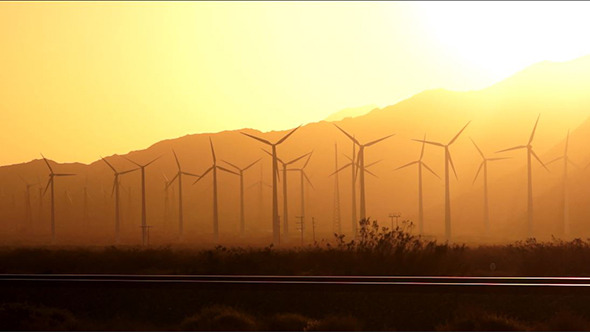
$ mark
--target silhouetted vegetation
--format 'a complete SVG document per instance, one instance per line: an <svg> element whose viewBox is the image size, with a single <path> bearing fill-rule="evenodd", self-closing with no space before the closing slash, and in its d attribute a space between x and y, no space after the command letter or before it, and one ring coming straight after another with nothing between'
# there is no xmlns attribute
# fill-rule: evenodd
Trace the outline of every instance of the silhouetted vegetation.
<svg viewBox="0 0 590 332"><path fill-rule="evenodd" d="M426 240L410 232L413 225L409 221L392 230L379 226L376 221L362 220L358 238L348 240L345 235L335 233L333 241L323 241L306 246L293 248L267 247L231 248L220 246L210 249L192 249L184 247L161 247L143 248L139 247L73 248L0 248L0 273L114 273L223 274L323 275L468 275L485 276L490 275L533 276L584 276L590 274L590 241L581 239L566 241L555 239L550 242L539 242L534 239L502 245L470 247L463 245L440 243L434 240Z"/></svg>

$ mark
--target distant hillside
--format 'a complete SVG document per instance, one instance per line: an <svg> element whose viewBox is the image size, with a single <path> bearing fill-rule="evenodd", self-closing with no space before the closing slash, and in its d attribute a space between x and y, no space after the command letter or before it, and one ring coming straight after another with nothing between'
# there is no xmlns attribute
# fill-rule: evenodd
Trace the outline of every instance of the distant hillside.
<svg viewBox="0 0 590 332"><path fill-rule="evenodd" d="M371 105L361 106L362 107L348 108L344 109L332 114L325 119L325 121L333 122L334 121L339 121L345 118L362 116L373 110L378 108L376 105L372 104Z"/></svg>
<svg viewBox="0 0 590 332"><path fill-rule="evenodd" d="M561 63L544 62L534 65L495 85L478 91L456 92L439 89L423 92L396 104L379 109L368 107L342 110L327 119L342 119L304 125L276 149L279 157L286 161L313 150L306 172L314 185L305 188L306 238L312 238L311 216L314 220L318 238L331 238L336 228L333 222L334 144L339 148L339 166L343 166L352 152L351 141L333 125L337 124L363 143L394 133L397 135L365 149L366 164L382 160L370 169L378 178L366 175L367 213L385 225L390 225L389 213L398 212L413 221L417 218L417 168L394 169L419 157L421 144L412 140L428 135L426 139L446 144L467 122L472 121L463 134L450 148L459 179L451 178L453 228L458 240L479 241L482 228L482 179L473 180L481 160L470 139L474 139L487 156L495 156L495 151L527 143L537 115L541 116L533 144L536 152L546 162L562 154L566 132L571 129L570 156L583 168L572 168L570 175L572 230L580 237L590 237L590 190L590 173L583 169L590 161L587 143L590 139L590 56ZM269 147L240 133L245 132L275 142L288 132L262 132L246 129L208 134L199 134L161 141L144 150L131 152L126 156L141 163L159 156L163 157L146 169L148 222L152 227L152 242L163 243L174 241L177 228L178 187L175 183L166 191L165 178L171 179L177 172L172 150L176 151L184 171L201 174L209 168L212 161L209 138L213 141L219 166L226 160L242 167L260 158L260 162L245 173L245 209L248 238L237 238L239 226L239 180L234 174L218 173L221 242L269 244L271 188L256 185L260 181L271 183L271 159L260 149ZM102 160L89 164L52 164L56 172L75 173L79 176L56 178L56 211L58 237L65 243L111 243L113 230L112 172ZM46 243L48 234L48 195L39 200L39 188L44 189L48 172L41 159L26 163L0 167L0 238L6 243ZM489 165L490 203L493 241L523 239L526 216L526 155L523 150L502 154L511 158ZM533 167L536 235L547 238L559 232L561 163L551 164L549 173L535 163ZM212 244L212 179L210 173L195 185L193 179L186 179L183 187L186 239L187 243ZM139 243L140 175L136 172L121 176L124 243ZM424 173L425 233L436 236L443 234L443 204L444 182L429 174ZM297 244L299 240L296 223L301 213L300 178L297 172L288 172L289 236L283 242ZM351 175L348 169L339 174L342 231L351 235ZM426 146L424 160L439 176L443 176L443 150L435 146ZM32 190L33 223L25 224L25 185L19 176L30 182L41 181L41 186ZM106 158L122 171L134 165L117 155ZM280 173L279 210L282 215L282 187L284 180ZM291 166L301 167L301 161Z"/></svg>

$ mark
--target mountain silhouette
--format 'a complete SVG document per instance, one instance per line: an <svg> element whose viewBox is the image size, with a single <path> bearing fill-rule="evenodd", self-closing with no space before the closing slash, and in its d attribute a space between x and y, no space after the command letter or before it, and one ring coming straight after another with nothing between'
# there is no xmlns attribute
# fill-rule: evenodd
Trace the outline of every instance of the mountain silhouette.
<svg viewBox="0 0 590 332"><path fill-rule="evenodd" d="M590 94L590 55L567 62L542 62L529 67L503 81L481 90L461 92L439 89L425 91L394 105L373 109L366 114L334 121L322 121L304 125L276 149L280 158L289 160L313 150L313 155L306 170L314 186L306 189L306 220L314 217L320 238L331 238L333 231L332 216L334 143L338 143L340 167L346 164L352 152L352 143L334 124L353 134L362 144L393 133L397 135L365 150L366 164L381 160L369 170L378 177L366 175L367 215L385 225L390 225L389 212L400 212L403 218L417 220L417 171L413 168L393 170L419 157L421 145L413 140L427 135L427 140L446 143L470 120L470 126L450 149L459 180L451 175L452 221L457 240L482 241L482 184L473 180L481 159L469 138L473 138L486 155L511 157L489 166L491 235L494 241L521 239L525 234L526 212L526 154L522 151L494 154L499 150L526 143L536 119L541 114L534 142L535 149L542 160L548 161L561 155L566 133L571 130L569 156L583 167L590 163L590 154L584 146L590 138ZM171 179L177 171L172 149L176 151L184 171L201 175L212 163L209 138L214 142L217 159L243 166L261 157L260 162L244 175L246 188L246 237L239 238L239 179L231 174L220 173L218 177L220 214L219 219L220 243L268 244L272 237L270 188L256 186L262 172L263 182L271 183L271 159L260 149L268 147L240 133L245 132L274 142L289 131L260 132L252 129L188 135L158 142L143 150L133 151L124 156L142 164L162 155L146 172L147 206L147 222L151 227L151 242L172 243L177 232L177 186L172 184L166 200L165 177ZM85 244L109 244L114 238L113 225L112 171L97 155L97 161L87 165L76 163L50 164L61 172L78 174L56 182L56 222L58 243ZM25 219L25 184L19 176L30 182L39 182L43 190L47 182L48 169L40 158L29 162L0 167L0 233L6 244L46 243L49 235L48 194L44 197L40 208L38 187L31 191L33 221L27 226ZM553 163L548 173L538 164L533 165L533 190L535 201L535 235L544 238L559 234L561 163ZM211 178L205 178L194 185L189 180L184 183L184 224L187 243L202 245L213 243ZM121 176L121 233L123 243L137 244L141 242L140 223L140 179L138 171ZM584 169L572 169L570 173L572 236L590 236L590 227L584 223L590 215L590 193L585 188L590 176ZM444 230L444 181L424 173L425 234L442 237ZM299 243L296 223L299 212L299 182L297 172L289 172L289 229L291 238L283 239L287 243ZM352 225L350 201L351 172L347 169L339 173L342 231L350 236ZM443 173L443 150L427 145L423 159L440 177ZM118 169L129 169L135 166L118 155L104 157ZM64 197L66 189L72 199L71 205ZM88 200L87 211L83 211L84 200ZM306 231L311 235L311 226L307 224Z"/></svg>

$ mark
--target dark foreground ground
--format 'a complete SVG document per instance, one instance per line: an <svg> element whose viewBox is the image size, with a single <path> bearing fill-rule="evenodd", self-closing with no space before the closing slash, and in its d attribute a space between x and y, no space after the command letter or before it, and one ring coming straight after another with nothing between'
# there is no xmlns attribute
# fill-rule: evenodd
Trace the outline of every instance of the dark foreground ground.
<svg viewBox="0 0 590 332"><path fill-rule="evenodd" d="M279 330L590 330L590 289L565 287L545 292L537 288L491 288L481 287L465 289L449 288L428 289L364 286L290 285L286 286L252 285L134 284L102 284L74 283L60 284L40 283L0 283L0 328L6 330ZM231 249L220 247L209 250L198 250L171 248L104 248L100 249L46 248L0 249L0 273L90 273L155 274L361 275L365 275L590 276L590 244L586 241L539 243L533 240L505 246L477 247L453 246L424 241L401 230L388 231L369 224L358 241L352 242L337 239L329 245L325 244L298 249L282 250L271 248Z"/></svg>

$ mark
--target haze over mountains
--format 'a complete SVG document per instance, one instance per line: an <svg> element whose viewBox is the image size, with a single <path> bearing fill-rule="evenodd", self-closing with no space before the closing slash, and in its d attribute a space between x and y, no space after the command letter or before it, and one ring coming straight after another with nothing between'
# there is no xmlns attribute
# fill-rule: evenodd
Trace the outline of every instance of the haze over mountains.
<svg viewBox="0 0 590 332"><path fill-rule="evenodd" d="M331 238L334 231L333 217L334 159L334 144L338 144L340 167L348 162L342 154L352 155L351 141L336 128L335 124L352 134L362 143L391 134L396 135L365 150L366 163L383 160L370 169L378 178L367 175L367 215L389 227L389 213L400 212L403 219L417 221L417 168L393 169L419 158L421 145L411 139L420 139L426 134L428 140L446 143L470 120L469 126L450 149L458 176L451 179L452 224L454 240L472 242L517 240L526 237L526 154L524 150L495 154L499 150L527 143L537 115L541 114L533 145L542 160L547 162L563 154L566 133L570 130L569 155L580 168L570 167L570 207L572 237L589 237L590 231L590 169L583 169L590 161L590 153L586 148L590 135L590 55L569 62L559 63L545 62L534 65L495 85L478 91L458 92L442 90L425 91L394 105L375 109L364 115L303 125L277 149L279 157L286 161L313 150L307 171L314 188L306 188L306 239L311 240L311 216L315 219L318 238ZM212 164L209 137L213 142L218 159L245 166L261 157L260 162L245 173L247 238L239 238L239 205L238 178L231 174L219 173L220 243L254 242L265 245L271 242L270 188L262 185L262 191L255 184L262 174L264 182L271 183L271 159L260 149L266 146L235 131L224 132L190 135L158 142L144 150L130 152L126 156L142 164L161 155L161 159L146 169L148 213L147 217L153 243L174 243L177 230L177 186L173 184L165 207L165 175L170 179L177 172L172 150L176 151L185 171L201 174ZM91 164L51 164L55 171L79 174L74 177L56 179L56 205L57 243L108 244L113 240L113 200L111 196L112 172L99 158ZM42 159L0 168L0 244L49 243L49 195L44 196L40 209L38 186L31 190L33 219L30 225L25 222L25 185L19 176L30 182L40 181L44 190L48 171ZM561 230L561 196L562 162L549 165L550 173L533 160L534 234L538 238L565 237ZM186 243L212 243L212 178L208 175L196 184L185 180L184 189ZM140 229L139 172L122 176L122 239L124 243L137 244L141 242ZM444 182L425 172L424 177L425 234L444 238ZM506 156L512 158L489 164L491 238L483 239L482 179L472 182L481 160L470 138L489 156ZM291 171L288 176L289 218L289 238L284 241L297 245L296 217L300 214L299 175ZM339 173L342 232L351 236L351 172L346 170ZM426 146L424 160L439 176L443 176L443 150L435 146ZM287 131L262 133L250 128L242 131L273 141L284 135ZM121 171L135 166L118 155L106 157ZM89 194L85 221L84 202L84 186Z"/></svg>

